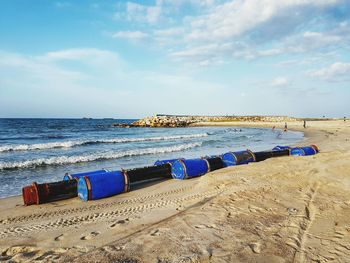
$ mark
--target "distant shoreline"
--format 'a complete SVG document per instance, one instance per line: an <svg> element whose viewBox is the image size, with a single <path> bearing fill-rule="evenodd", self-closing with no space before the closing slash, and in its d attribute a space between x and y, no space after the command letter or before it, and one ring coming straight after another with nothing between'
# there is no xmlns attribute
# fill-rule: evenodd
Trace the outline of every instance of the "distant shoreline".
<svg viewBox="0 0 350 263"><path fill-rule="evenodd" d="M214 123L230 123L229 125L237 124L241 122L246 123L274 123L276 124L281 122L286 123L294 122L325 121L339 120L341 119L321 118L298 118L286 116L270 115L271 116L258 115L236 116L211 116L189 115L172 115L158 114L154 116L146 117L142 118L129 124L123 123L114 123L113 126L118 127L123 127L128 128L135 127L166 128L186 127L191 126L203 126L207 125L212 126L217 124Z"/></svg>

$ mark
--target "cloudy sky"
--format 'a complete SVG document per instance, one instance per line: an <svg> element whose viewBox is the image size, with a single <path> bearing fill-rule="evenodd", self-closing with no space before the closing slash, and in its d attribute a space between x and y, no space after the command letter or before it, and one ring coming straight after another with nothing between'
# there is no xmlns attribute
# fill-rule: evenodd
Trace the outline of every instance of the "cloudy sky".
<svg viewBox="0 0 350 263"><path fill-rule="evenodd" d="M350 0L178 0L134 1L93 1L1 0L0 5L0 117L100 117L135 118L158 113L185 114L224 114L247 115L258 114L304 116L323 116L342 117L350 114Z"/></svg>

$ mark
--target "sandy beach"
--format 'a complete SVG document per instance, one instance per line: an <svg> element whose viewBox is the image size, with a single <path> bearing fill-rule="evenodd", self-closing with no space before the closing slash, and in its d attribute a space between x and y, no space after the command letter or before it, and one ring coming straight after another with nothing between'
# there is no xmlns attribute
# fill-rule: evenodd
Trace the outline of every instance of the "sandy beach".
<svg viewBox="0 0 350 263"><path fill-rule="evenodd" d="M350 262L350 121L309 121L305 130L300 122L288 123L289 129L305 131L305 139L300 145L316 144L321 152L314 156L273 158L262 162L226 168L209 173L202 177L183 181L173 180L153 182L125 194L97 201L83 202L77 198L43 205L25 207L20 196L0 200L0 261L23 262L207 262ZM237 123L200 123L199 125L207 125L269 127L283 128L285 123Z"/></svg>

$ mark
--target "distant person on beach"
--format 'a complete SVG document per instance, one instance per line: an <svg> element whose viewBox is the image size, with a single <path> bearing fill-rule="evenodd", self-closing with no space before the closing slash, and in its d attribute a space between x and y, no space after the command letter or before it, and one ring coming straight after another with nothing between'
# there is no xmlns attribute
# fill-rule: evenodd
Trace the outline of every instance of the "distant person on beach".
<svg viewBox="0 0 350 263"><path fill-rule="evenodd" d="M346 121L346 117L344 117L344 123Z"/></svg>
<svg viewBox="0 0 350 263"><path fill-rule="evenodd" d="M306 128L306 120L304 120L303 127Z"/></svg>
<svg viewBox="0 0 350 263"><path fill-rule="evenodd" d="M273 126L272 129L273 132L275 130L275 126Z"/></svg>
<svg viewBox="0 0 350 263"><path fill-rule="evenodd" d="M286 121L285 124L284 130L286 133L288 129Z"/></svg>

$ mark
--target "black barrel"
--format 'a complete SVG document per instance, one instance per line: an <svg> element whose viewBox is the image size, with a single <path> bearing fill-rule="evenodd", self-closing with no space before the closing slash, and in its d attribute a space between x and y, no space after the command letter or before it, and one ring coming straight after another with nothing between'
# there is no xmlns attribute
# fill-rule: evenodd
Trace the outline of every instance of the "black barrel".
<svg viewBox="0 0 350 263"><path fill-rule="evenodd" d="M124 172L128 177L129 183L137 182L151 179L160 178L172 178L171 169L171 164L167 163L164 164L139 168L124 170Z"/></svg>
<svg viewBox="0 0 350 263"><path fill-rule="evenodd" d="M251 162L255 162L255 157L253 153L248 149L244 151L230 152L228 152L222 155L222 159L225 167L232 166L236 165L247 164Z"/></svg>
<svg viewBox="0 0 350 263"><path fill-rule="evenodd" d="M219 169L224 168L224 163L221 157L217 156L213 156L215 157L204 157L203 159L207 160L208 164L209 162L209 167L210 171L213 171Z"/></svg>
<svg viewBox="0 0 350 263"><path fill-rule="evenodd" d="M268 151L254 152L254 154L256 162L263 161L269 158L276 157L285 156L289 156L290 154L290 149L284 149L282 150L276 150Z"/></svg>
<svg viewBox="0 0 350 263"><path fill-rule="evenodd" d="M25 205L37 204L41 204L61 200L72 198L77 196L77 180L65 180L67 181L62 181L50 183L37 184L35 181L31 186L27 186L22 189L23 198Z"/></svg>

